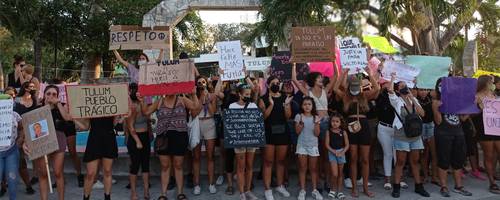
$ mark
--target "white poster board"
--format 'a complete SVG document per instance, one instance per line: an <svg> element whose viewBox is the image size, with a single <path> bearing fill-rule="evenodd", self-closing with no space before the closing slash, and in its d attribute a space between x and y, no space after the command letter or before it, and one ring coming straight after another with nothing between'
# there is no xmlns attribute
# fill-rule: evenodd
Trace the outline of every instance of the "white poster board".
<svg viewBox="0 0 500 200"><path fill-rule="evenodd" d="M251 71L265 71L271 64L272 57L258 57L256 58L245 58L244 62L246 67L246 70Z"/></svg>
<svg viewBox="0 0 500 200"><path fill-rule="evenodd" d="M367 53L366 48L347 48L345 49L340 49L341 64L342 68L349 68L349 74L355 74L360 73L364 71L364 68L368 66Z"/></svg>
<svg viewBox="0 0 500 200"><path fill-rule="evenodd" d="M382 77L386 80L391 80L391 74L394 73L396 74L396 82L403 81L406 83L408 87L413 88L415 85L414 81L416 78L420 73L420 68L418 68L408 65L401 63L400 63L393 61L386 61L382 70Z"/></svg>
<svg viewBox="0 0 500 200"><path fill-rule="evenodd" d="M13 113L12 115L13 109L13 100L11 99L4 99L0 100L0 147L7 146L11 145L12 137L12 121Z"/></svg>
<svg viewBox="0 0 500 200"><path fill-rule="evenodd" d="M217 46L219 66L224 72L222 76L222 80L224 81L241 79L245 77L245 73L243 69L244 64L241 46L240 40L237 41L217 42L216 46Z"/></svg>

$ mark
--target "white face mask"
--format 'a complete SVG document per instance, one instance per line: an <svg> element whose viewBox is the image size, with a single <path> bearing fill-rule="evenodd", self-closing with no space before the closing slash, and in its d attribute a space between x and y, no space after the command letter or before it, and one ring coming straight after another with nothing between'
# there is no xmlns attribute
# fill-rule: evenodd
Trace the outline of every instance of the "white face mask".
<svg viewBox="0 0 500 200"><path fill-rule="evenodd" d="M141 61L138 61L138 65L143 65L147 64L147 61L143 60L139 60Z"/></svg>

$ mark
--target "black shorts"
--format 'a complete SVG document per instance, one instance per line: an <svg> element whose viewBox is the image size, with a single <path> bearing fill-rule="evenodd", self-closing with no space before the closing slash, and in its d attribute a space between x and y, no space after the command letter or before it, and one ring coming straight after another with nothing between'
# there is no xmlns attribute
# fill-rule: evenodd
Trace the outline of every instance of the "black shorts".
<svg viewBox="0 0 500 200"><path fill-rule="evenodd" d="M359 132L355 133L349 133L349 142L350 144L359 145L369 145L371 144L371 140L372 132L370 128L369 121L367 118L359 118L360 123L361 125L361 129ZM347 121L349 123L357 120L357 118L348 118Z"/></svg>
<svg viewBox="0 0 500 200"><path fill-rule="evenodd" d="M267 134L266 132L266 144L271 145L290 145L291 143L290 133L286 132L282 134Z"/></svg>
<svg viewBox="0 0 500 200"><path fill-rule="evenodd" d="M461 169L464 166L466 158L466 146L465 137L461 129L444 129L436 128L435 132L435 136L436 149L438 160L438 167L445 170L449 169L450 165L455 170Z"/></svg>
<svg viewBox="0 0 500 200"><path fill-rule="evenodd" d="M89 134L85 151L83 159L84 162L89 162L103 158L114 159L118 157L118 148L114 131L102 132L104 131L93 131L91 130Z"/></svg>
<svg viewBox="0 0 500 200"><path fill-rule="evenodd" d="M76 131L77 133L75 125L73 121L67 121L65 124L65 130L63 132L65 133L66 137L76 136Z"/></svg>
<svg viewBox="0 0 500 200"><path fill-rule="evenodd" d="M155 140L159 140L160 141L155 141L155 150L158 155L179 156L184 156L186 153L188 149L189 139L188 132L168 131L165 133L161 134L157 136ZM159 147L157 142L159 142L164 144L166 145L160 145Z"/></svg>

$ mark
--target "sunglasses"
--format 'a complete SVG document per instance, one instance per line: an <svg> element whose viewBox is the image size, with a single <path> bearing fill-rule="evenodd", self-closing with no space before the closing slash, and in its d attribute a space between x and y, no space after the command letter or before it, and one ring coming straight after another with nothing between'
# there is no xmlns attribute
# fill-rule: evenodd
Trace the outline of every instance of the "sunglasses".
<svg viewBox="0 0 500 200"><path fill-rule="evenodd" d="M23 67L27 64L20 64L20 67Z"/></svg>

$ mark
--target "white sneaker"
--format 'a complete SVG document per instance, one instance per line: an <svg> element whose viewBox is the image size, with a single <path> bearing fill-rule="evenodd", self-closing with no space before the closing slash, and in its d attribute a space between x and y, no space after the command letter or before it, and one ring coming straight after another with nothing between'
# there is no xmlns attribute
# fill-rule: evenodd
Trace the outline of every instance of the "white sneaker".
<svg viewBox="0 0 500 200"><path fill-rule="evenodd" d="M224 176L221 175L220 177L219 175L216 181L216 185L219 186L223 184L224 182Z"/></svg>
<svg viewBox="0 0 500 200"><path fill-rule="evenodd" d="M320 192L316 189L312 191L312 195L315 199L316 200L323 200L323 197Z"/></svg>
<svg viewBox="0 0 500 200"><path fill-rule="evenodd" d="M275 190L280 193L283 197L290 197L290 194L283 185L276 187Z"/></svg>
<svg viewBox="0 0 500 200"><path fill-rule="evenodd" d="M357 180L357 184L358 186L362 186L363 184L363 179L362 178ZM368 187L372 187L372 183L368 182Z"/></svg>
<svg viewBox="0 0 500 200"><path fill-rule="evenodd" d="M240 200L247 200L245 193L241 193L239 197L240 197Z"/></svg>
<svg viewBox="0 0 500 200"><path fill-rule="evenodd" d="M299 200L305 200L306 195L306 191L305 190L301 190L299 193L298 197L296 198Z"/></svg>
<svg viewBox="0 0 500 200"><path fill-rule="evenodd" d="M194 187L193 190L193 194L196 195L200 195L201 193L201 189L199 185L198 185Z"/></svg>
<svg viewBox="0 0 500 200"><path fill-rule="evenodd" d="M209 191L212 195L213 194L217 193L217 189L216 189L215 185L210 185L209 187Z"/></svg>
<svg viewBox="0 0 500 200"><path fill-rule="evenodd" d="M104 187L103 183L99 180L97 180L93 185L93 187L91 188L96 189L103 189Z"/></svg>
<svg viewBox="0 0 500 200"><path fill-rule="evenodd" d="M274 200L273 193L272 195L272 190L265 190L265 199L268 200Z"/></svg>
<svg viewBox="0 0 500 200"><path fill-rule="evenodd" d="M409 187L407 183L403 181L401 181L400 184L401 188L406 189Z"/></svg>
<svg viewBox="0 0 500 200"><path fill-rule="evenodd" d="M249 200L258 200L258 198L250 191L246 191L248 192L245 192L246 199Z"/></svg>
<svg viewBox="0 0 500 200"><path fill-rule="evenodd" d="M344 180L344 184L345 188L351 189L353 187L352 182L350 178L348 178Z"/></svg>

